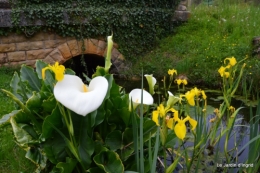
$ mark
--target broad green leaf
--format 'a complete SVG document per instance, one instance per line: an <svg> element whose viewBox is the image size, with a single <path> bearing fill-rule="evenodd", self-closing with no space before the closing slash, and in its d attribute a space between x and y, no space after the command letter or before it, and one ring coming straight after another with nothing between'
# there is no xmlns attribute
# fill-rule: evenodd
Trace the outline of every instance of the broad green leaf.
<svg viewBox="0 0 260 173"><path fill-rule="evenodd" d="M5 123L9 122L10 118L15 115L19 112L19 110L15 110L10 113L2 116L2 118L0 120L0 126L5 124Z"/></svg>
<svg viewBox="0 0 260 173"><path fill-rule="evenodd" d="M16 122L12 116L10 120L12 126L14 135L18 143L21 147L27 147L29 143L34 143L37 141L35 140L34 140L32 136L24 129L21 126L25 124L20 124L16 123Z"/></svg>
<svg viewBox="0 0 260 173"><path fill-rule="evenodd" d="M43 151L39 148L30 147L28 151L26 153L25 157L30 160L38 166L40 170L43 170L46 166L47 158L45 154L43 154Z"/></svg>
<svg viewBox="0 0 260 173"><path fill-rule="evenodd" d="M43 110L48 113L51 113L56 106L57 104L57 102L53 95L51 96L46 100L43 101L42 106Z"/></svg>
<svg viewBox="0 0 260 173"><path fill-rule="evenodd" d="M35 65L36 67L36 72L39 79L42 79L42 69L48 65L48 64L44 62L41 60L37 60Z"/></svg>
<svg viewBox="0 0 260 173"><path fill-rule="evenodd" d="M27 108L31 110L31 111L34 110L39 111L37 110L41 109L42 105L40 104L42 104L41 95L38 93L37 93L34 91L32 96L27 100L26 104Z"/></svg>
<svg viewBox="0 0 260 173"><path fill-rule="evenodd" d="M130 113L128 109L128 108L125 107L119 110L118 111L119 115L124 122L126 126L128 126L130 118Z"/></svg>
<svg viewBox="0 0 260 173"><path fill-rule="evenodd" d="M77 163L77 160L70 158L67 157L66 159L66 163L62 162L61 162L56 165L56 167L61 169L61 173L72 173Z"/></svg>
<svg viewBox="0 0 260 173"><path fill-rule="evenodd" d="M82 120L80 125L79 146L78 145L79 156L81 160L82 164L82 166L83 164L85 169L89 168L89 167L92 162L92 156L94 152L95 148L95 144L93 140L88 135L92 133L88 131L92 131L88 128L85 127L88 126L88 120L90 120L86 117L81 117Z"/></svg>
<svg viewBox="0 0 260 173"><path fill-rule="evenodd" d="M92 76L92 78L99 76L105 76L106 74L104 67L97 66L96 71Z"/></svg>
<svg viewBox="0 0 260 173"><path fill-rule="evenodd" d="M126 128L122 135L123 135L123 142L121 152L120 158L121 157L123 161L127 160L133 153L134 152L133 137L133 130L129 128Z"/></svg>
<svg viewBox="0 0 260 173"><path fill-rule="evenodd" d="M19 84L20 82L20 78L17 72L14 72L14 74L10 83L10 85L12 89L13 94L22 102L23 102L24 98L25 100L24 96L23 96L20 94L19 94L21 90L23 90Z"/></svg>
<svg viewBox="0 0 260 173"><path fill-rule="evenodd" d="M122 135L121 131L117 130L113 131L106 136L105 142L108 147L109 145L110 150L116 151L117 149L121 149L122 145Z"/></svg>
<svg viewBox="0 0 260 173"><path fill-rule="evenodd" d="M107 173L123 173L124 171L124 167L122 161L120 159L118 154L112 151L103 151L95 156L94 157L94 161L97 165L97 166L103 170Z"/></svg>
<svg viewBox="0 0 260 173"><path fill-rule="evenodd" d="M66 156L67 156L66 148L66 144L61 136L57 133L55 133L53 132L52 138L47 139L43 144L44 152L48 158L53 164L57 164L59 162L64 161Z"/></svg>
<svg viewBox="0 0 260 173"><path fill-rule="evenodd" d="M95 168L90 168L90 169L86 171L89 173L105 173L103 169L102 171L102 169L98 167L93 167Z"/></svg>
<svg viewBox="0 0 260 173"><path fill-rule="evenodd" d="M106 116L105 117L106 113L104 106L104 101L101 106L97 109L97 114L95 120L95 126L99 125L100 124L104 121Z"/></svg>
<svg viewBox="0 0 260 173"><path fill-rule="evenodd" d="M75 75L75 73L72 69L66 68L65 70L65 74Z"/></svg>
<svg viewBox="0 0 260 173"><path fill-rule="evenodd" d="M28 81L28 83L30 87L33 91L38 91L39 93L41 86L41 82L38 77L36 73L35 73L33 68L31 67L27 67L29 66L22 65L21 70L20 69L21 74L20 76L22 81Z"/></svg>
<svg viewBox="0 0 260 173"><path fill-rule="evenodd" d="M46 139L52 136L52 133L54 129L53 128L54 125L57 129L58 128L62 127L63 123L62 122L62 116L58 107L57 105L53 111L52 111L51 115L48 115L44 120L42 127L42 134L41 138L44 139Z"/></svg>
<svg viewBox="0 0 260 173"><path fill-rule="evenodd" d="M144 134L143 139L145 143L149 138L150 136L150 132L152 137L154 133L155 135L157 128L157 124L156 126L155 122L150 119L144 119L144 126L143 124Z"/></svg>
<svg viewBox="0 0 260 173"><path fill-rule="evenodd" d="M15 121L17 123L27 124L31 123L31 121L28 115L28 113L27 115L24 111L20 110L13 116L12 117Z"/></svg>
<svg viewBox="0 0 260 173"><path fill-rule="evenodd" d="M119 87L115 82L112 74L107 75L105 76L108 81L109 84L108 89L107 95L106 95L105 99L112 98L117 97L115 96L120 96Z"/></svg>
<svg viewBox="0 0 260 173"><path fill-rule="evenodd" d="M29 132L27 133L35 139L38 139L39 137L34 128L32 128L34 127L28 124L21 124L20 127L26 131L27 132Z"/></svg>
<svg viewBox="0 0 260 173"><path fill-rule="evenodd" d="M172 131L174 130L168 130L168 133L167 138L165 143L165 147L168 148L174 148L175 144L177 143L178 139L176 136L176 134Z"/></svg>

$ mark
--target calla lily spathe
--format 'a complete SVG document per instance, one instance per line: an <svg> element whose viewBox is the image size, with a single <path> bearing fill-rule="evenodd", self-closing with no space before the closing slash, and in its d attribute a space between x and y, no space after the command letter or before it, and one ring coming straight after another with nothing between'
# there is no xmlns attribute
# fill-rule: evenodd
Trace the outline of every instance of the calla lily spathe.
<svg viewBox="0 0 260 173"><path fill-rule="evenodd" d="M141 105L141 94L142 90L140 89L134 89L129 93L129 97L130 103L132 99L133 105L134 110L140 103ZM148 105L152 105L154 101L153 96L152 98L151 94L144 90L143 91L143 104ZM129 104L129 110L131 110L131 104Z"/></svg>
<svg viewBox="0 0 260 173"><path fill-rule="evenodd" d="M144 75L146 78L149 86L149 90L150 94L154 94L155 92L154 91L154 87L157 81L153 76L154 75L149 75L148 74Z"/></svg>
<svg viewBox="0 0 260 173"><path fill-rule="evenodd" d="M72 75L64 75L64 79L62 81L58 81L54 88L54 95L57 100L63 105L69 109L80 115L85 116L89 113L92 112L98 108L102 103L106 95L108 88L108 83L106 78L99 76L91 80L89 86L86 86L79 77Z"/></svg>
<svg viewBox="0 0 260 173"><path fill-rule="evenodd" d="M174 104L181 101L181 98L179 97L174 96L170 91L168 91L168 95L169 95L167 102L167 107L171 107L175 105Z"/></svg>

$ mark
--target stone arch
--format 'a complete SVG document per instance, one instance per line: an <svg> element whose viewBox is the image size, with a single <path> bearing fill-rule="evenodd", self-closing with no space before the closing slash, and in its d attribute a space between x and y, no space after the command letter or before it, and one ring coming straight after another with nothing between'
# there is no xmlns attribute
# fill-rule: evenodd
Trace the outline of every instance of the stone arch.
<svg viewBox="0 0 260 173"><path fill-rule="evenodd" d="M102 40L92 39L87 39L81 40L71 39L73 40L69 40L58 46L47 55L43 60L44 61L50 64L55 64L53 63L58 62L61 64L74 57L83 54L94 54L96 55L105 57L106 53L107 44L106 42ZM125 66L124 63L125 59L123 55L117 50L114 46L112 50L111 61L114 67L110 70L114 73L119 73L124 70ZM84 49L81 48L84 47Z"/></svg>

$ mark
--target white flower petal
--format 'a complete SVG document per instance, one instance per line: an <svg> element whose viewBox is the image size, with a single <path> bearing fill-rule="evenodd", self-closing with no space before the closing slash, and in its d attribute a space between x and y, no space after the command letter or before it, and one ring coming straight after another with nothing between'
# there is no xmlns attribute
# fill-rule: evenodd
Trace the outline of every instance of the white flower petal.
<svg viewBox="0 0 260 173"><path fill-rule="evenodd" d="M154 87L157 81L156 78L154 78L152 74L150 75L146 74L143 76L145 76L148 82L149 86L149 92L152 94L156 93L154 91Z"/></svg>
<svg viewBox="0 0 260 173"><path fill-rule="evenodd" d="M61 81L57 82L57 83L54 88L54 95L57 100L66 107L71 110L80 115L86 116L88 113L92 112L98 108L102 103L106 95L108 87L108 83L106 79L106 78L99 76L92 79L89 85L87 93L83 91L83 85L85 85L79 77L72 75L64 75L64 79Z"/></svg>
<svg viewBox="0 0 260 173"><path fill-rule="evenodd" d="M174 96L169 90L168 93L169 95L167 103L167 107L171 107L176 103L181 100L181 98Z"/></svg>
<svg viewBox="0 0 260 173"><path fill-rule="evenodd" d="M142 90L140 89L134 89L129 93L129 97L130 101L132 98L133 103L137 103L140 104L141 102L141 94ZM154 101L152 96L151 95L151 94L144 90L143 91L143 104L150 105L152 105Z"/></svg>

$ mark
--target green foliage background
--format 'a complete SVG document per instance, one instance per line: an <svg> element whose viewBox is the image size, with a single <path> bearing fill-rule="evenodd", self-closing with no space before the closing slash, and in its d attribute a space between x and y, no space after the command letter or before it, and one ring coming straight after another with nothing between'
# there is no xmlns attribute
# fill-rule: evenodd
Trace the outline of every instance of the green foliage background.
<svg viewBox="0 0 260 173"><path fill-rule="evenodd" d="M172 20L174 15L175 9L179 2L179 0L141 0L98 0L79 0L75 1L71 0L66 1L62 0L12 0L12 22L13 26L12 31L29 33L29 35L40 30L49 31L53 31L62 36L71 36L79 39L84 38L104 38L112 33L114 39L120 46L120 52L129 57L131 51L131 57L133 57L149 50L156 44L156 40L172 33L174 28L175 23ZM44 26L36 26L37 21L43 22Z"/></svg>

